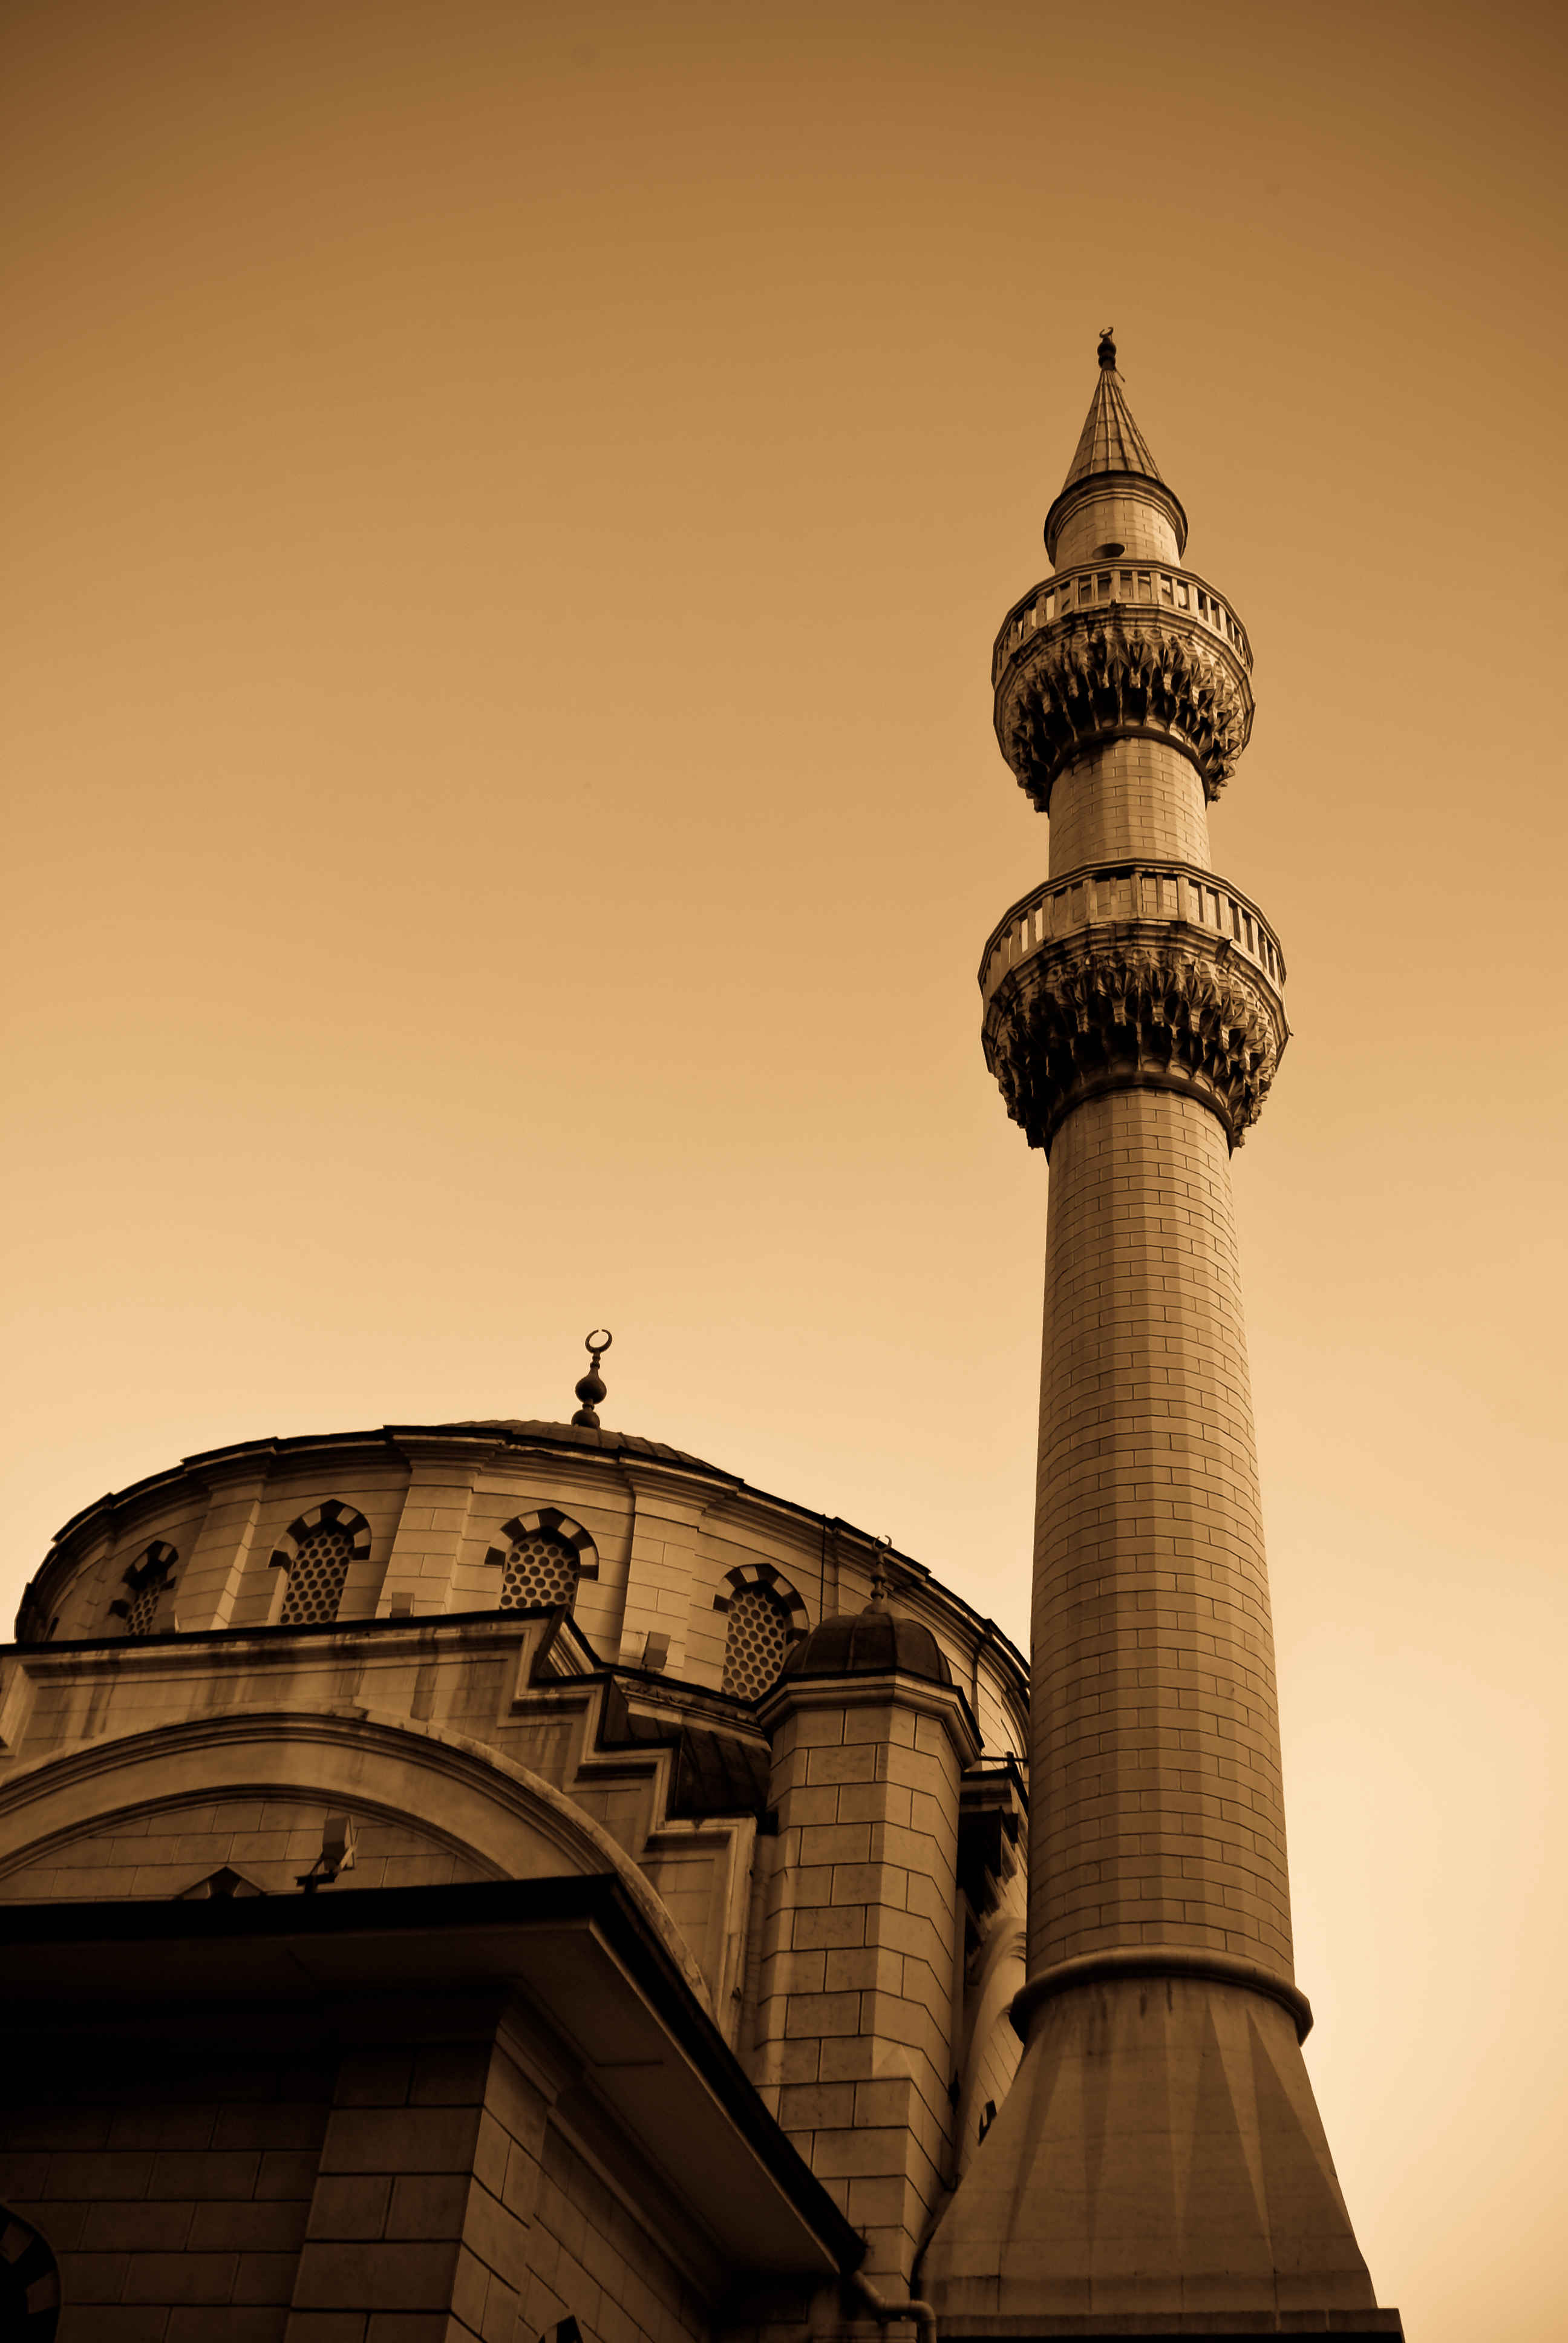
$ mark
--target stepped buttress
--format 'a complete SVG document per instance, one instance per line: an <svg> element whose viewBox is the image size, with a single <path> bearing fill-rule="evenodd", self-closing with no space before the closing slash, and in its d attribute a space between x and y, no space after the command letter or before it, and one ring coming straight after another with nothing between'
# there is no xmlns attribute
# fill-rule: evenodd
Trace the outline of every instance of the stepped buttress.
<svg viewBox="0 0 1568 2343"><path fill-rule="evenodd" d="M1027 2046L1017 2080L931 2237L920 2280L947 2333L962 2336L1271 2333L1313 2326L1344 2336L1400 2333L1398 2312L1379 2310L1340 2190L1300 2049L1312 2014L1294 1984L1271 1631L1229 1161L1261 1107L1287 1041L1283 952L1261 912L1210 865L1207 809L1233 770L1251 727L1251 645L1227 598L1181 566L1187 520L1131 419L1108 338L1089 421L1046 534L1056 573L1008 613L993 659L998 742L1021 786L1050 820L1050 878L1003 918L980 960L985 1053L1010 1113L1050 1161L1033 1593L1029 1965L1013 2015Z"/></svg>

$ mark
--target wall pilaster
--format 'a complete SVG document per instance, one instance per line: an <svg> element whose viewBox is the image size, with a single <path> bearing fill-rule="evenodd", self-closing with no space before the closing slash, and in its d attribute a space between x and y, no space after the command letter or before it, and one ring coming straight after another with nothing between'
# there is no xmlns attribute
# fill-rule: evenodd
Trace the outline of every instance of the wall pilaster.
<svg viewBox="0 0 1568 2343"><path fill-rule="evenodd" d="M172 1607L183 1632L224 1628L230 1624L247 1568L266 1561L255 1549L266 1485L266 1472L249 1463L234 1473L215 1473L210 1479L208 1503L188 1560L179 1564Z"/></svg>
<svg viewBox="0 0 1568 2343"><path fill-rule="evenodd" d="M694 1561L709 1500L689 1480L623 1461L623 1473L633 1492L634 1510L621 1626L619 1657L628 1665L643 1665L650 1634L668 1639L661 1666L673 1676L684 1674L691 1614Z"/></svg>
<svg viewBox="0 0 1568 2343"><path fill-rule="evenodd" d="M421 1615L450 1610L457 1559L467 1528L479 1464L471 1453L455 1453L450 1443L424 1443L404 1439L399 1443L411 1472L375 1606L375 1616Z"/></svg>

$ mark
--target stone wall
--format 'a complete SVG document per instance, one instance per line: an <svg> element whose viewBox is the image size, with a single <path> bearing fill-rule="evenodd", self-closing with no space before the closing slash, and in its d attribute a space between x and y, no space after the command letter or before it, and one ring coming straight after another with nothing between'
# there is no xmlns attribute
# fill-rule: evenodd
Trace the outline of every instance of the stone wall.
<svg viewBox="0 0 1568 2343"><path fill-rule="evenodd" d="M162 2044L152 2055L94 2059L31 2066L20 2044L13 2046L0 2125L0 2197L38 2227L57 2257L65 2306L58 2343L267 2343L284 2334L333 2093L331 2066L316 2057L253 2056Z"/></svg>
<svg viewBox="0 0 1568 2343"><path fill-rule="evenodd" d="M642 2191L587 2155L552 2112L564 2077L548 2047L506 2015L454 2009L445 2020L456 2038L292 2054L286 2043L297 2022L274 2012L255 2018L284 2048L249 2058L215 2044L198 2050L164 2036L138 2056L55 2053L48 2068L11 2075L0 2097L0 2197L47 2239L59 2267L64 2308L58 2343L515 2343L574 2316L588 2343L690 2343L709 2335L714 2308L656 2233L658 2177L641 2175Z"/></svg>
<svg viewBox="0 0 1568 2343"><path fill-rule="evenodd" d="M613 2192L558 2129L546 2133L540 2162L528 2282L522 2306L522 2332L530 2337L544 2333L568 2314L595 2343L702 2343L710 2331L711 2309L661 2247L623 2192Z"/></svg>
<svg viewBox="0 0 1568 2343"><path fill-rule="evenodd" d="M330 1805L296 1799L236 1798L172 1805L152 1813L119 1815L106 1827L73 1839L27 1864L0 1873L0 1902L181 1896L221 1869L233 1869L261 1893L289 1894L319 1855ZM382 1887L436 1885L494 1876L493 1872L408 1822L367 1817L358 1824L354 1865L334 1883L337 1893Z"/></svg>

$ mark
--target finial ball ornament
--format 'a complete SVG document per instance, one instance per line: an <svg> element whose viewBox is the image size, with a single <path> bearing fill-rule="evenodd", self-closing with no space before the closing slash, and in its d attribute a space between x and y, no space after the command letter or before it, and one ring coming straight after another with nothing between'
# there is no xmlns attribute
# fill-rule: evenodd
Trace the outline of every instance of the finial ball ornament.
<svg viewBox="0 0 1568 2343"><path fill-rule="evenodd" d="M574 1393L580 1404L569 1421L573 1426L589 1429L600 1428L596 1406L607 1396L607 1387L599 1372L599 1358L611 1345L613 1338L609 1330L601 1328L591 1331L585 1339L585 1347L590 1353L590 1369L576 1384Z"/></svg>
<svg viewBox="0 0 1568 2343"><path fill-rule="evenodd" d="M1116 347L1113 338L1113 328L1103 329L1100 337L1097 353L1100 366L1103 368L1114 369L1117 363Z"/></svg>

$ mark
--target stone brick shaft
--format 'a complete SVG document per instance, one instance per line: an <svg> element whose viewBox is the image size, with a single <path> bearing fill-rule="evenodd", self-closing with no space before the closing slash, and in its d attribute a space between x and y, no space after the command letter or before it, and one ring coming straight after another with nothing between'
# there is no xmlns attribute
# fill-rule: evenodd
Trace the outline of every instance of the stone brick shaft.
<svg viewBox="0 0 1568 2343"><path fill-rule="evenodd" d="M1191 757L1166 742L1136 736L1110 739L1085 750L1057 778L1052 790L1050 823L1050 874L1053 879L1086 866L1147 857L1211 868L1207 804L1201 778Z"/></svg>
<svg viewBox="0 0 1568 2343"><path fill-rule="evenodd" d="M1291 1980L1292 1949L1272 1643L1226 1138L1217 1119L1191 1098L1136 1089L1091 1100L1068 1115L1051 1151L1033 1634L1033 1887L1030 1927L1030 1976L1086 1952L1161 1944L1241 1956Z"/></svg>

